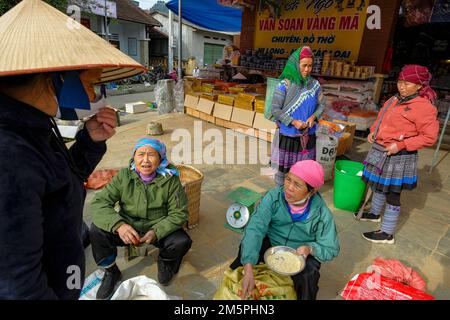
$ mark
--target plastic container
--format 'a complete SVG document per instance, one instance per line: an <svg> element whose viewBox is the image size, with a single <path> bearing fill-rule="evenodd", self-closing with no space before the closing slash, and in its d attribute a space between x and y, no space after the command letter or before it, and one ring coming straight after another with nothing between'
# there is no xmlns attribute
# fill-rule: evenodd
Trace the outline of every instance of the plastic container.
<svg viewBox="0 0 450 320"><path fill-rule="evenodd" d="M273 121L274 121L271 111L272 101L273 95L275 90L280 83L281 81L280 79L267 77L267 86L264 115L266 119Z"/></svg>
<svg viewBox="0 0 450 320"><path fill-rule="evenodd" d="M363 163L346 160L338 160L335 165L334 190L333 195L334 205L336 208L348 211L356 212L359 208L365 192L365 184L361 178L361 172L364 168Z"/></svg>

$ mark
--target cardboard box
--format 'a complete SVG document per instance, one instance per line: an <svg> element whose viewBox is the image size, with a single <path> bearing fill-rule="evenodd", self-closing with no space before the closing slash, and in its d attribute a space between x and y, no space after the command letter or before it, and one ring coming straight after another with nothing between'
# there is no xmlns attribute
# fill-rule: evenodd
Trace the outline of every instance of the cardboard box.
<svg viewBox="0 0 450 320"><path fill-rule="evenodd" d="M148 108L145 102L140 101L138 102L127 103L126 102L125 107L127 113L131 113L133 114L146 112Z"/></svg>
<svg viewBox="0 0 450 320"><path fill-rule="evenodd" d="M255 115L255 113L256 112L233 107L233 111L231 119L231 122L233 122L244 125L252 128Z"/></svg>
<svg viewBox="0 0 450 320"><path fill-rule="evenodd" d="M214 106L214 110L213 115L214 117L229 121L231 118L233 108L232 106L223 104L216 102Z"/></svg>
<svg viewBox="0 0 450 320"><path fill-rule="evenodd" d="M251 127L240 124L235 123L231 122L233 128L231 128L233 131L250 136L257 138L257 134L256 132L257 130Z"/></svg>
<svg viewBox="0 0 450 320"><path fill-rule="evenodd" d="M215 119L214 116L204 113L200 111L198 111L199 113L199 117L200 119L214 124L215 123Z"/></svg>
<svg viewBox="0 0 450 320"><path fill-rule="evenodd" d="M196 109L199 99L199 97L197 96L195 96L187 94L185 96L184 105L185 107L189 107L195 109Z"/></svg>
<svg viewBox="0 0 450 320"><path fill-rule="evenodd" d="M268 131L264 130L255 129L256 133L256 136L260 139L270 142L272 142L274 138L274 134Z"/></svg>
<svg viewBox="0 0 450 320"><path fill-rule="evenodd" d="M266 131L275 130L277 127L275 122L268 120L264 117L264 114L258 113L256 113L255 116L253 126L254 128Z"/></svg>
<svg viewBox="0 0 450 320"><path fill-rule="evenodd" d="M199 118L199 111L198 111L194 109L189 107L185 107L186 111L186 115L187 114L194 117Z"/></svg>
<svg viewBox="0 0 450 320"><path fill-rule="evenodd" d="M336 156L340 156L344 154L347 150L351 149L350 140L351 134L348 132L344 132L343 136L339 138L337 150L336 152Z"/></svg>
<svg viewBox="0 0 450 320"><path fill-rule="evenodd" d="M226 128L231 129L234 127L232 122L215 117L215 123L218 127L219 126Z"/></svg>
<svg viewBox="0 0 450 320"><path fill-rule="evenodd" d="M355 123L339 120L334 119L333 122L343 124L346 126L344 130L346 132L350 133L350 135L347 139L346 142L346 146L345 151L347 151L351 149L353 144L354 137L357 125Z"/></svg>
<svg viewBox="0 0 450 320"><path fill-rule="evenodd" d="M206 115L211 115L213 110L214 104L214 102L210 100L202 98L201 97L197 105L196 110L208 114Z"/></svg>

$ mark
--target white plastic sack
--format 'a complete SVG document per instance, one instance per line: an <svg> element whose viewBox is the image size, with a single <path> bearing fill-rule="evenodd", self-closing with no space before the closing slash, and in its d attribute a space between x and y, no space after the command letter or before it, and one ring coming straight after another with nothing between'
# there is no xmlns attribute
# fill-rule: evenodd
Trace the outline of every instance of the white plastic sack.
<svg viewBox="0 0 450 320"><path fill-rule="evenodd" d="M117 288L111 300L180 300L180 297L167 295L159 286L156 281L145 276L137 276L121 283ZM79 300L96 300L96 295L105 272L99 268L86 278L82 291L81 291Z"/></svg>
<svg viewBox="0 0 450 320"><path fill-rule="evenodd" d="M154 89L155 100L158 110L159 115L170 113L175 109L175 100L173 86L173 80L168 79L158 80L158 81Z"/></svg>
<svg viewBox="0 0 450 320"><path fill-rule="evenodd" d="M175 84L174 88L175 106L175 110L178 112L184 112L184 82L182 79Z"/></svg>
<svg viewBox="0 0 450 320"><path fill-rule="evenodd" d="M96 300L96 295L99 288L101 284L102 279L104 275L104 271L100 269L97 269L85 279L84 285L81 291L79 300Z"/></svg>
<svg viewBox="0 0 450 320"><path fill-rule="evenodd" d="M158 285L156 281L152 279L145 276L138 276L122 282L110 300L172 300Z"/></svg>
<svg viewBox="0 0 450 320"><path fill-rule="evenodd" d="M316 161L322 165L324 169L324 177L325 181L332 179L332 177L336 155L338 143L338 138L331 135L326 135L318 133L316 141Z"/></svg>

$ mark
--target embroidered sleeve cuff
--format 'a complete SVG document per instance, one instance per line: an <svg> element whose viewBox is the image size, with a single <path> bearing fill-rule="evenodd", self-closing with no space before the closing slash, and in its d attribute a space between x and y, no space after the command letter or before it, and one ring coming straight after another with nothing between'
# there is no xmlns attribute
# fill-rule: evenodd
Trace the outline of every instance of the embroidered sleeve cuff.
<svg viewBox="0 0 450 320"><path fill-rule="evenodd" d="M281 121L284 125L289 126L294 119L294 118L288 115L286 115L282 117L281 120Z"/></svg>

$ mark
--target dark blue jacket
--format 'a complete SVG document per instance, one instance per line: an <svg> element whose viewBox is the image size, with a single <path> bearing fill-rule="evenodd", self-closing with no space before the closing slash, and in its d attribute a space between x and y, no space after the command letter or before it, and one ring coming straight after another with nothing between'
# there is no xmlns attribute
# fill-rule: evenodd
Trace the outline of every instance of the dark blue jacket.
<svg viewBox="0 0 450 320"><path fill-rule="evenodd" d="M37 109L0 94L0 299L77 299L84 281L85 261L81 236L82 216L85 193L83 182L94 169L106 151L106 143L94 143L85 129L79 132L76 143L68 151L63 142L53 132L51 118Z"/></svg>

